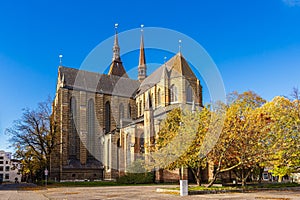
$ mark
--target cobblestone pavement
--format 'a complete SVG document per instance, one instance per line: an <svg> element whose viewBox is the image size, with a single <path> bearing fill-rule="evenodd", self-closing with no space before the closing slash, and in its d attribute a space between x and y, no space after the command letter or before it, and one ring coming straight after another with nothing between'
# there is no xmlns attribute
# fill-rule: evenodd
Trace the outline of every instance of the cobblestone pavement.
<svg viewBox="0 0 300 200"><path fill-rule="evenodd" d="M196 195L192 195L184 197L180 197L179 195L159 193L156 192L156 188L169 187L171 186L116 186L112 187L67 187L55 188L32 190L12 190L14 189L5 190L0 188L0 199L3 200L11 199L13 200L30 199L34 200L43 199L57 199L61 200L74 199L79 199L83 200L88 199L94 200L95 199L114 199L118 200L135 199L150 199L163 200L174 199L203 200L207 199L214 200L231 200L233 199L240 200L293 200L300 199L300 187L296 190L290 191L264 191L248 193L236 193L216 194Z"/></svg>

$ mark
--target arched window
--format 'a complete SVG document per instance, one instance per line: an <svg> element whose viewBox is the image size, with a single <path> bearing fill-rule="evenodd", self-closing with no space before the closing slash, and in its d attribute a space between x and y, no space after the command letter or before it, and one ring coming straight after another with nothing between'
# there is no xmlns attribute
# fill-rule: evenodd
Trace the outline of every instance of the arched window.
<svg viewBox="0 0 300 200"><path fill-rule="evenodd" d="M69 159L76 159L76 155L78 147L79 147L78 140L79 140L77 132L76 124L77 116L76 101L75 97L72 97L70 100L70 123L69 140Z"/></svg>
<svg viewBox="0 0 300 200"><path fill-rule="evenodd" d="M110 139L108 139L107 146L107 157L106 155L107 159L107 169L111 168L110 167Z"/></svg>
<svg viewBox="0 0 300 200"><path fill-rule="evenodd" d="M157 105L159 106L161 103L161 92L159 87L157 94Z"/></svg>
<svg viewBox="0 0 300 200"><path fill-rule="evenodd" d="M88 129L87 142L87 148L89 153L88 154L88 159L90 159L94 158L95 148L95 114L94 103L93 99L91 99L88 101L87 118Z"/></svg>
<svg viewBox="0 0 300 200"><path fill-rule="evenodd" d="M129 102L128 104L128 113L127 116L129 120L131 117L131 106Z"/></svg>
<svg viewBox="0 0 300 200"><path fill-rule="evenodd" d="M117 170L121 169L120 168L120 156L121 146L120 139L118 139L117 142Z"/></svg>
<svg viewBox="0 0 300 200"><path fill-rule="evenodd" d="M122 121L120 120L124 118L124 107L122 103L119 105L119 123Z"/></svg>
<svg viewBox="0 0 300 200"><path fill-rule="evenodd" d="M143 111L143 107L142 100L140 100L140 107L139 105L140 109L139 111L140 111L139 115L141 116Z"/></svg>
<svg viewBox="0 0 300 200"><path fill-rule="evenodd" d="M151 93L151 105L154 109L155 107L155 98L154 93Z"/></svg>
<svg viewBox="0 0 300 200"><path fill-rule="evenodd" d="M174 84L172 86L171 84L170 91L170 101L173 102L177 102L178 101L178 97L177 88Z"/></svg>
<svg viewBox="0 0 300 200"><path fill-rule="evenodd" d="M144 144L145 146L144 142L145 143L144 133L143 132L140 136L139 141L140 149L140 153L145 153L145 149Z"/></svg>
<svg viewBox="0 0 300 200"><path fill-rule="evenodd" d="M190 103L193 101L193 91L191 86L189 84L187 87L186 97L186 101Z"/></svg>
<svg viewBox="0 0 300 200"><path fill-rule="evenodd" d="M129 166L130 166L131 162L131 147L132 149L131 144L132 146L131 142L131 138L129 134L127 134L126 139L127 144L125 145L127 146L126 151L126 171Z"/></svg>
<svg viewBox="0 0 300 200"><path fill-rule="evenodd" d="M108 100L105 105L105 129L106 133L109 132L110 132L111 117L111 113L110 104Z"/></svg>

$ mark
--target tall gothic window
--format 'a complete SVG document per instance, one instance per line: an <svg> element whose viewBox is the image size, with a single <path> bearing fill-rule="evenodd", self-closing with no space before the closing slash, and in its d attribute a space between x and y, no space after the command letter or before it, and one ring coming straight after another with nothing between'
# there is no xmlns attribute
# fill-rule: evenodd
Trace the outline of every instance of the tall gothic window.
<svg viewBox="0 0 300 200"><path fill-rule="evenodd" d="M143 132L140 136L139 141L140 149L140 153L145 153L145 149L144 145L145 141L144 134Z"/></svg>
<svg viewBox="0 0 300 200"><path fill-rule="evenodd" d="M160 105L161 103L161 92L159 87L157 94L157 105Z"/></svg>
<svg viewBox="0 0 300 200"><path fill-rule="evenodd" d="M78 143L78 137L76 125L77 113L76 105L76 101L75 97L72 97L70 101L70 123L69 140L69 159L76 159L76 155L79 144Z"/></svg>
<svg viewBox="0 0 300 200"><path fill-rule="evenodd" d="M139 111L141 112L139 114L141 117L143 110L142 111L143 106L142 101L140 99L140 107L139 105L140 109Z"/></svg>
<svg viewBox="0 0 300 200"><path fill-rule="evenodd" d="M131 106L129 102L128 105L128 116L127 114L128 119L130 119L132 114L131 113Z"/></svg>
<svg viewBox="0 0 300 200"><path fill-rule="evenodd" d="M124 118L124 107L122 103L119 105L119 123L122 121L120 120Z"/></svg>
<svg viewBox="0 0 300 200"><path fill-rule="evenodd" d="M106 155L107 159L107 169L111 168L110 167L110 139L108 139L107 146L107 157Z"/></svg>
<svg viewBox="0 0 300 200"><path fill-rule="evenodd" d="M94 158L93 156L95 152L95 116L94 103L93 99L90 99L88 102L87 116L88 126L87 144L88 149L87 147L89 153L88 154L88 159Z"/></svg>
<svg viewBox="0 0 300 200"><path fill-rule="evenodd" d="M110 104L108 100L105 105L105 128L106 132L110 132L111 118L111 113Z"/></svg>
<svg viewBox="0 0 300 200"><path fill-rule="evenodd" d="M155 97L153 92L151 95L151 104L154 109L155 107Z"/></svg>
<svg viewBox="0 0 300 200"><path fill-rule="evenodd" d="M126 170L127 170L131 163L131 147L132 149L131 144L132 146L131 141L131 139L129 134L127 134L126 139L127 144L126 147L127 145L126 152Z"/></svg>
<svg viewBox="0 0 300 200"><path fill-rule="evenodd" d="M121 169L120 168L120 156L121 146L120 139L118 139L117 142L117 158L116 162L117 160L117 164L116 167L117 165L117 170Z"/></svg>
<svg viewBox="0 0 300 200"><path fill-rule="evenodd" d="M177 102L178 101L178 97L177 88L174 84L172 86L171 84L170 91L170 101L173 102Z"/></svg>
<svg viewBox="0 0 300 200"><path fill-rule="evenodd" d="M191 86L189 85L188 84L186 95L186 101L190 103L191 102L193 101L193 91Z"/></svg>

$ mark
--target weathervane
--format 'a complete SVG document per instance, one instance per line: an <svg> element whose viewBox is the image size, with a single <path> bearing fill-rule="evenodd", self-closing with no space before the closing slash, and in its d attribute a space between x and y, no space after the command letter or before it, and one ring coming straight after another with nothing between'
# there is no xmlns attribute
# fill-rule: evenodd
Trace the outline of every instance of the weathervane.
<svg viewBox="0 0 300 200"><path fill-rule="evenodd" d="M62 66L62 61L63 55L61 54L60 53L59 58L60 66Z"/></svg>
<svg viewBox="0 0 300 200"><path fill-rule="evenodd" d="M141 30L143 33L143 30L144 24L141 24Z"/></svg>
<svg viewBox="0 0 300 200"><path fill-rule="evenodd" d="M179 51L181 54L181 46L182 40L181 39L177 42L179 42Z"/></svg>
<svg viewBox="0 0 300 200"><path fill-rule="evenodd" d="M115 29L117 30L119 24L117 23L115 23Z"/></svg>

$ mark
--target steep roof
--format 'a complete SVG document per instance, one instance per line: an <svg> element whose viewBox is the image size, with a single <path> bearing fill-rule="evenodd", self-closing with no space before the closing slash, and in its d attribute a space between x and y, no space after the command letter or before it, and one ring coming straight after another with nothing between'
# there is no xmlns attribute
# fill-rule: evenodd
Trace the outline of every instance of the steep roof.
<svg viewBox="0 0 300 200"><path fill-rule="evenodd" d="M187 79L194 79L196 80L197 78L191 69L189 65L181 53L179 52L164 64L162 65L157 69L142 82L138 90L137 94L141 94L158 83L164 78L173 78L181 76L185 77Z"/></svg>
<svg viewBox="0 0 300 200"><path fill-rule="evenodd" d="M65 67L59 66L59 76L63 82L63 87L65 88L82 90L99 93L106 94L117 95L115 96L133 97L136 91L140 84L139 81L130 79L131 78L103 74L91 72Z"/></svg>
<svg viewBox="0 0 300 200"><path fill-rule="evenodd" d="M181 53L179 52L166 63L170 68L170 78L171 78L175 77L179 75L179 76L183 76L187 79L197 79L195 75L191 69L189 65Z"/></svg>
<svg viewBox="0 0 300 200"><path fill-rule="evenodd" d="M139 59L139 66L146 65L146 60L145 56L144 43L143 34L141 34L140 50Z"/></svg>
<svg viewBox="0 0 300 200"><path fill-rule="evenodd" d="M108 75L112 75L122 77L129 78L122 63L120 59L116 60L113 60L110 66L110 71L109 69Z"/></svg>

